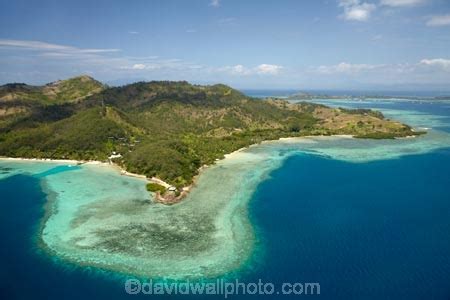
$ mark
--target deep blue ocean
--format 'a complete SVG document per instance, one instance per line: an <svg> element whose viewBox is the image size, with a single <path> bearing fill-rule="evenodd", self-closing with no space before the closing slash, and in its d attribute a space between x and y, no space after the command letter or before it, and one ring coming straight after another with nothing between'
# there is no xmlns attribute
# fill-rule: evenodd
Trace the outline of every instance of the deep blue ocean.
<svg viewBox="0 0 450 300"><path fill-rule="evenodd" d="M425 154L405 156L399 159L375 161L367 163L350 163L307 154L298 154L287 159L282 167L272 172L269 179L260 184L250 203L250 217L256 228L260 248L264 249L259 261L239 279L243 282L272 282L276 285L286 282L320 282L321 295L293 296L291 298L347 299L450 299L450 148ZM40 186L39 178L23 175L16 175L0 181L0 299L90 299L157 298L149 295L127 295L124 290L123 280L113 274L63 263L41 251L36 237L45 211L46 196ZM413 103L395 104L396 109L417 110L449 118L449 106ZM381 108L392 108L392 104L371 104ZM179 295L181 299L198 298ZM176 297L168 295L160 298L172 299ZM445 125L441 130L450 131Z"/></svg>
<svg viewBox="0 0 450 300"><path fill-rule="evenodd" d="M406 157L396 160L379 161L362 164L354 164L306 155L295 156L287 160L283 167L273 172L271 178L260 186L252 202L252 216L261 229L267 260L258 276L278 282L319 282L321 286L321 296L326 299L450 299L450 293L450 177L443 165L450 166L450 150L443 150L435 153Z"/></svg>

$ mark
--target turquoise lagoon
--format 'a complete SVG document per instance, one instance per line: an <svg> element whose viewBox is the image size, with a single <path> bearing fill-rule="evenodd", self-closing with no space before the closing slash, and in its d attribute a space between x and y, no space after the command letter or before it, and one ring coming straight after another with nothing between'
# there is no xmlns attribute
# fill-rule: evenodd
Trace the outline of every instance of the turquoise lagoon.
<svg viewBox="0 0 450 300"><path fill-rule="evenodd" d="M450 185L448 171L450 164L450 102L421 103L416 101L394 100L339 101L323 99L319 101L329 105L352 107L371 107L382 110L388 117L401 120L419 129L427 127L428 135L396 140L363 140L346 137L319 137L266 142L235 153L205 170L199 178L197 185L182 203L172 206L157 205L145 190L145 180L123 176L115 169L103 164L70 165L66 162L0 160L0 185L2 212L2 238L21 251L1 251L2 263L6 267L1 280L10 283L9 294L22 295L13 288L33 274L42 274L62 287L77 284L80 288L71 296L88 295L112 298L125 297L122 279L132 276L165 280L199 280L224 278L255 282L260 278L268 282L319 282L323 299L378 299L382 298L447 299L450 295L450 238ZM57 297L36 275L33 282L45 298Z"/></svg>

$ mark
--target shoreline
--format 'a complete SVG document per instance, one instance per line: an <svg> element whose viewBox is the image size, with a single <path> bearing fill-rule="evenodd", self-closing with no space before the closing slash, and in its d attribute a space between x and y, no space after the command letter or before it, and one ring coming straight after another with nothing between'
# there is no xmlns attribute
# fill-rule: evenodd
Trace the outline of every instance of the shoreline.
<svg viewBox="0 0 450 300"><path fill-rule="evenodd" d="M235 155L240 153L252 147L262 144L266 143L287 142L293 142L301 140L306 140L312 138L322 137L327 138L354 138L353 135L312 135L309 136L302 136L292 137L280 138L276 140L265 140L259 143L255 143L238 149L232 152L226 154L220 159L216 159L215 163L216 162L226 159L232 159ZM190 185L183 187L180 195L172 199L168 199L164 197L158 192L154 193L156 201L163 204L167 205L171 205L179 203L185 198L196 184L199 177L203 172L205 170L215 164L209 165L205 164L198 169L198 174L194 176ZM155 183L160 184L166 187L171 185L158 178L153 177L150 179L146 179Z"/></svg>
<svg viewBox="0 0 450 300"><path fill-rule="evenodd" d="M77 165L99 165L111 167L119 171L123 175L138 178L149 180L145 175L138 174L129 172L124 169L118 165L114 163L105 162L101 161L89 160L88 161L82 160L59 159L39 158L30 158L12 157L8 157L0 156L0 160L16 161L35 162L61 163Z"/></svg>
<svg viewBox="0 0 450 300"><path fill-rule="evenodd" d="M78 165L100 165L110 167L116 170L122 175L140 179L144 179L149 183L156 183L167 188L173 186L157 177L149 178L145 175L128 172L116 163L91 160L86 161L84 160L57 159L41 158L29 158L1 157L0 155L0 160L20 161L31 162L49 162L64 163ZM232 152L226 154L220 159L216 159L216 162L227 159L232 159L235 155L252 147L266 143L289 142L294 142L304 140L309 140L313 138L327 138L350 139L354 139L354 135L309 135L307 136L301 136L280 138L276 140L265 140L259 143L252 144L238 149ZM193 177L191 184L182 188L179 196L164 197L158 192L148 192L154 195L153 200L164 205L171 205L179 203L189 194L193 187L195 187L199 177L206 169L215 164L215 163L208 165L203 165L198 170L198 174ZM418 137L414 134L413 136L409 136L397 138L398 139L408 139Z"/></svg>

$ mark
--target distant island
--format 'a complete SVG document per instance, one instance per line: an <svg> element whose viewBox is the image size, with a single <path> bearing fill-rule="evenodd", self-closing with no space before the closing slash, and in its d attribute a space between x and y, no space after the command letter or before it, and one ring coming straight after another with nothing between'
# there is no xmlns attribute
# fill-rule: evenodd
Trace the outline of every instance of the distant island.
<svg viewBox="0 0 450 300"><path fill-rule="evenodd" d="M416 100L450 100L450 95L446 96L428 96L430 97L408 96L394 95L375 93L371 93L356 95L352 94L342 95L327 94L323 93L301 92L297 92L284 97L283 99L294 101L304 100L327 99L356 99L360 100L369 99L383 99Z"/></svg>
<svg viewBox="0 0 450 300"><path fill-rule="evenodd" d="M249 97L231 87L221 84L207 86L193 85L183 81L178 82L164 81L139 82L119 87L109 87L88 76L81 76L40 86L32 86L20 83L7 84L0 87L0 155L8 157L111 161L128 172L144 175L151 180L147 187L149 191L154 192L159 201L168 204L177 202L186 194L201 168L223 158L225 154L267 140L276 140L281 138L324 135L351 135L357 138L371 138L380 139L413 136L420 134L407 125L384 118L382 113L366 109L355 109L331 108L323 105L304 102L294 104L282 99L260 99Z"/></svg>

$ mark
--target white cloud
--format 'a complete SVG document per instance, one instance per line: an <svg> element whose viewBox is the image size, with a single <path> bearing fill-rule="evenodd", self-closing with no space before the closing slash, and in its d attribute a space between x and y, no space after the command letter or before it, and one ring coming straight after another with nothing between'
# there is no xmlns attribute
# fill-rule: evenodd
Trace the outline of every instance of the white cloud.
<svg viewBox="0 0 450 300"><path fill-rule="evenodd" d="M450 71L450 59L446 59L438 58L436 59L424 59L420 61L420 64L423 65L427 66L436 67L446 71Z"/></svg>
<svg viewBox="0 0 450 300"><path fill-rule="evenodd" d="M232 75L246 76L258 74L259 75L278 75L283 68L282 66L269 64L261 64L257 66L252 68L246 67L243 65L239 64L237 65L231 66L227 66L216 69L217 70L215 71L228 73Z"/></svg>
<svg viewBox="0 0 450 300"><path fill-rule="evenodd" d="M209 6L218 7L220 6L220 0L211 0L210 4L209 5Z"/></svg>
<svg viewBox="0 0 450 300"><path fill-rule="evenodd" d="M388 90L391 89L425 89L437 87L448 90L448 84L450 81L450 58L446 59L442 58L436 58L432 59L425 59L409 63L375 64L364 64L343 63L332 65L312 66L305 70L296 70L291 74L287 74L288 79L297 76L304 75L303 80L308 80L308 86L316 85L319 89L323 85L331 84L335 88L340 88L349 87L362 89L381 88Z"/></svg>
<svg viewBox="0 0 450 300"><path fill-rule="evenodd" d="M129 31L129 34L134 34L135 35L140 33L136 31L135 31Z"/></svg>
<svg viewBox="0 0 450 300"><path fill-rule="evenodd" d="M56 51L71 54L81 53L84 54L107 53L110 52L119 52L121 49L102 49L82 48L78 48L70 46L64 45L54 44L38 41L20 40L16 40L0 39L0 48L14 48L23 50L44 51Z"/></svg>
<svg viewBox="0 0 450 300"><path fill-rule="evenodd" d="M377 74L381 76L405 74L431 74L424 71L435 73L439 71L443 71L447 72L450 71L450 59L437 58L435 59L423 59L416 63L392 64L355 64L343 62L336 65L324 65L316 67L311 67L310 70L312 73L328 75L351 75L365 76L371 74Z"/></svg>
<svg viewBox="0 0 450 300"><path fill-rule="evenodd" d="M367 21L370 17L372 12L376 9L376 5L372 4L373 3L362 2L359 0L339 0L339 6L344 8L344 12L341 16L343 19L353 21Z"/></svg>
<svg viewBox="0 0 450 300"><path fill-rule="evenodd" d="M260 65L256 67L256 72L259 74L263 74L276 75L281 71L282 67L283 66L268 64L260 64Z"/></svg>
<svg viewBox="0 0 450 300"><path fill-rule="evenodd" d="M228 73L232 75L249 75L253 73L252 70L240 64L237 65L221 67L216 69L213 68L212 71L215 72L223 73Z"/></svg>
<svg viewBox="0 0 450 300"><path fill-rule="evenodd" d="M381 0L380 4L383 5L393 7L403 7L414 6L425 3L428 0Z"/></svg>
<svg viewBox="0 0 450 300"><path fill-rule="evenodd" d="M73 55L67 53L57 52L44 52L38 55L41 57L58 58L71 58Z"/></svg>
<svg viewBox="0 0 450 300"><path fill-rule="evenodd" d="M439 15L431 16L427 22L427 26L446 26L450 25L450 14L446 15Z"/></svg>
<svg viewBox="0 0 450 300"><path fill-rule="evenodd" d="M316 70L318 73L327 74L343 73L350 74L355 74L363 71L372 70L381 67L382 65L359 64L352 64L344 62L343 62L336 65L326 66L325 65L317 67Z"/></svg>
<svg viewBox="0 0 450 300"><path fill-rule="evenodd" d="M131 70L140 71L145 70L149 71L156 70L177 70L200 69L204 68L204 66L183 61L179 59L165 59L141 58L137 57L132 59L128 58L124 58L117 62L121 63L120 70Z"/></svg>
<svg viewBox="0 0 450 300"><path fill-rule="evenodd" d="M132 67L132 69L137 70L142 70L146 68L146 65L144 64L134 64Z"/></svg>
<svg viewBox="0 0 450 300"><path fill-rule="evenodd" d="M231 66L231 71L236 74L245 74L249 73L249 70L242 65L236 65L232 67Z"/></svg>
<svg viewBox="0 0 450 300"><path fill-rule="evenodd" d="M57 44L53 44L40 41L12 40L0 39L0 59L6 59L9 57L22 60L22 65L25 60L31 65L54 66L58 66L74 71L80 68L90 68L107 73L122 72L139 72L159 70L163 72L194 70L204 68L202 66L174 58L172 59L164 59L157 56L147 56L139 57L127 56L121 55L120 49L79 48L71 46ZM3 50L8 50L4 55Z"/></svg>

